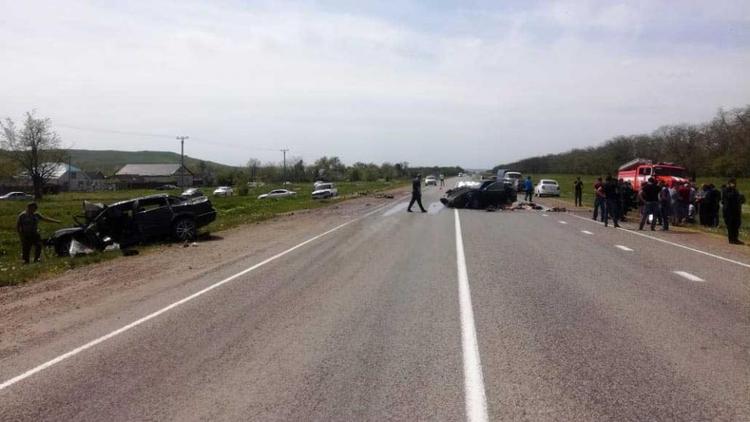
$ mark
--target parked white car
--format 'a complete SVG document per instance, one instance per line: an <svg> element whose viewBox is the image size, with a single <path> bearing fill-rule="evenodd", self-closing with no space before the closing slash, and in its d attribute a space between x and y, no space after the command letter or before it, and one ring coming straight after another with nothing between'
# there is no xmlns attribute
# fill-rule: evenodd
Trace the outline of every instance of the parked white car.
<svg viewBox="0 0 750 422"><path fill-rule="evenodd" d="M0 200L32 200L34 199L33 195L28 194L23 192L10 192L6 194L1 196L0 195Z"/></svg>
<svg viewBox="0 0 750 422"><path fill-rule="evenodd" d="M320 184L316 184L312 193L312 199L324 199L333 197L338 195L338 191L334 184L330 183L322 183Z"/></svg>
<svg viewBox="0 0 750 422"><path fill-rule="evenodd" d="M429 185L437 186L437 178L431 174L424 179L425 186L431 186Z"/></svg>
<svg viewBox="0 0 750 422"><path fill-rule="evenodd" d="M296 192L283 189L277 189L265 194L259 195L257 199L265 199L269 198L273 199L278 198L292 197L296 195Z"/></svg>
<svg viewBox="0 0 750 422"><path fill-rule="evenodd" d="M557 181L552 179L541 179L535 188L535 195L540 197L545 195L552 196L560 196L560 189L559 185Z"/></svg>
<svg viewBox="0 0 750 422"><path fill-rule="evenodd" d="M232 187L226 186L219 186L213 193L214 196L221 196L225 197L234 195L234 191Z"/></svg>

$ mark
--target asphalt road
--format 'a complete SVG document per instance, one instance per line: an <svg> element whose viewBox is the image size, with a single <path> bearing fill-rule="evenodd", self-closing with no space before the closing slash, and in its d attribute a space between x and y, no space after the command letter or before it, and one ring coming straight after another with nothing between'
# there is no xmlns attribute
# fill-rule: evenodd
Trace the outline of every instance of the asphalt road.
<svg viewBox="0 0 750 422"><path fill-rule="evenodd" d="M235 261L226 270L183 285L151 310L139 310L103 331L85 333L86 340L62 350L33 349L0 361L0 420L105 420L110 421L155 420L549 420L592 421L615 420L750 420L750 268L559 213L459 211L442 208L437 188L428 188L423 199L429 213L406 213L403 198L291 250L281 249Z"/></svg>

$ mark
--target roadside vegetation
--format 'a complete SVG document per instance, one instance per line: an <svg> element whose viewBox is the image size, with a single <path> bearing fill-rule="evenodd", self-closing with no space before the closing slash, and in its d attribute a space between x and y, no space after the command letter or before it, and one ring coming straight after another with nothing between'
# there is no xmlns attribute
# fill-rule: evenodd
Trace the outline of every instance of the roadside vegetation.
<svg viewBox="0 0 750 422"><path fill-rule="evenodd" d="M574 200L574 190L573 183L578 175L568 174L541 173L537 174L524 174L524 178L530 175L535 185L541 179L552 179L557 180L560 185L561 195L559 199L561 206L572 207ZM593 208L594 199L593 186L598 176L584 175L579 175L584 184L583 197L583 203L584 207ZM740 229L740 238L746 242L750 241L750 202L743 205L742 225ZM707 228L697 223L683 227L726 236L726 230L723 219L720 214L720 226L715 229ZM727 178L715 177L709 177L703 178L699 177L696 181L698 188L704 183L712 183L718 188L727 182ZM738 190L748 198L750 199L750 178L738 178L737 181ZM559 198L552 198L553 201Z"/></svg>
<svg viewBox="0 0 750 422"><path fill-rule="evenodd" d="M689 124L662 126L650 134L641 134L615 137L598 146L581 149L576 149L560 154L552 154L524 159L516 162L499 165L494 169L505 168L526 173L589 174L615 174L619 166L637 157L656 161L673 162L686 168L691 177L702 178L710 174L725 179L729 177L750 177L750 106L726 111L720 110L712 121L694 126Z"/></svg>
<svg viewBox="0 0 750 422"><path fill-rule="evenodd" d="M333 199L315 200L311 199L312 183L302 183L282 186L298 193L296 197L258 200L256 196L283 187L271 184L256 188L249 189L241 195L226 197L215 197L211 195L213 188L201 188L207 194L218 212L217 219L201 232L214 232L271 218L278 214L321 207L363 194L372 194L406 185L406 181L363 181L337 183L339 195ZM20 242L15 230L16 216L25 208L26 202L14 201L2 201L0 205L0 286L15 285L42 276L48 276L73 268L121 256L119 252L114 251L98 253L74 258L67 257L63 258L56 257L51 249L45 248L41 263L22 265L20 257ZM46 216L61 220L63 224L40 223L40 231L43 239L48 238L56 229L74 226L72 216L82 214L82 201L87 200L107 204L136 197L165 192L153 190L124 190L101 192L70 192L44 196L39 202L39 212ZM179 195L180 191L167 191L171 194Z"/></svg>

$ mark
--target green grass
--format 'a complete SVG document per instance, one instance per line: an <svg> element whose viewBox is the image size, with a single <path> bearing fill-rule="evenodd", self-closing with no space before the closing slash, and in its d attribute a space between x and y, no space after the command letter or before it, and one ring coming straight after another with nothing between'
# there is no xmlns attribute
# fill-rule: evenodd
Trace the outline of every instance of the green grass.
<svg viewBox="0 0 750 422"><path fill-rule="evenodd" d="M561 195L560 199L570 205L572 205L574 200L574 190L573 183L578 175L564 174L530 174L535 184L541 179L555 179L560 185L561 191ZM740 229L740 238L747 242L750 237L750 178L737 178L739 192L743 193L748 201L743 206L742 225ZM583 198L583 205L589 207L593 207L594 198L593 189L593 184L598 176L581 175L581 179L584 183ZM720 234L726 236L726 229L723 225L723 219L721 219L721 226L717 229L706 228L698 224L687 226L703 231ZM707 178L697 178L698 187L704 183L713 183L717 188L726 183L726 179L709 177Z"/></svg>
<svg viewBox="0 0 750 422"><path fill-rule="evenodd" d="M403 186L406 182L346 182L337 184L339 196L333 199L316 201L311 199L312 184L308 183L288 185L284 188L296 191L298 196L291 198L258 200L256 196L281 186L267 185L261 188L251 189L247 196L219 197L210 196L213 188L205 189L218 213L217 220L202 230L213 232L223 230L243 224L261 221L282 213L291 212L296 210L317 208L347 199L360 193L381 191ZM25 208L25 202L4 201L0 203L0 286L17 284L40 277L59 273L72 268L121 256L120 252L103 252L75 258L57 258L51 250L46 248L41 263L29 265L22 265L20 255L20 242L15 230L16 216ZM45 216L61 220L62 224L40 222L41 238L48 238L56 229L73 226L72 216L82 214L82 200L109 203L160 192L153 190L125 190L127 191L82 193L72 192L46 196L39 204L39 212ZM180 194L177 190L170 194Z"/></svg>

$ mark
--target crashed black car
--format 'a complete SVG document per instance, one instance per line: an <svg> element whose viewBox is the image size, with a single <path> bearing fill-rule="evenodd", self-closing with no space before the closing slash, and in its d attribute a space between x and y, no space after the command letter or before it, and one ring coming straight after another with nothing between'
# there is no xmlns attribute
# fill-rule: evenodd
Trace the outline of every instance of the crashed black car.
<svg viewBox="0 0 750 422"><path fill-rule="evenodd" d="M216 211L207 197L191 198L184 198L163 194L157 194L106 205L83 201L84 215L73 217L78 226L56 231L48 241L48 245L53 247L58 256L67 256L73 239L91 249L102 250L116 243L122 249L150 241L171 237L180 241L187 241L196 238L198 228L206 225L215 220Z"/></svg>
<svg viewBox="0 0 750 422"><path fill-rule="evenodd" d="M445 205L452 208L465 208L476 209L499 208L514 203L517 199L517 195L516 191L511 184L504 181L487 180L476 186L462 186L448 190L445 197L441 198L441 202Z"/></svg>

